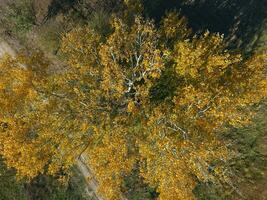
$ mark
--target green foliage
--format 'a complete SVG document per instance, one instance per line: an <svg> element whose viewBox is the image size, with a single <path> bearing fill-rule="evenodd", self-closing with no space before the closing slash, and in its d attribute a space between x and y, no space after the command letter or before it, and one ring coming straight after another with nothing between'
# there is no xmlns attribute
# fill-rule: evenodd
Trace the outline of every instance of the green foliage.
<svg viewBox="0 0 267 200"><path fill-rule="evenodd" d="M26 200L26 195L24 190L23 183L19 181L19 183L16 179L15 175L15 171L11 169L7 169L7 168L4 164L2 158L0 158L0 200Z"/></svg>
<svg viewBox="0 0 267 200"><path fill-rule="evenodd" d="M125 191L125 196L126 196L128 200L141 200L139 199L146 200L152 200L156 199L158 195L154 189L145 184L143 179L141 178L140 177L140 172L136 169L134 169L125 179L123 190Z"/></svg>
<svg viewBox="0 0 267 200"><path fill-rule="evenodd" d="M211 184L199 183L194 191L199 200L213 200L236 199L244 198L251 199L264 199L264 191L266 195L266 185L267 183L265 175L267 169L266 140L267 121L265 120L267 116L266 105L263 104L258 111L257 115L251 125L243 128L235 129L230 131L225 134L225 139L232 141L232 148L238 153L233 158L229 164L230 166L232 175L234 180L233 185L223 188L217 185Z"/></svg>
<svg viewBox="0 0 267 200"><path fill-rule="evenodd" d="M48 176L40 175L30 182L31 183L26 184L26 187L27 193L30 199L35 200L84 200L83 194L84 184L82 177L79 176L78 172L74 172L74 177L70 178L69 182L66 184L59 183L56 179L50 176Z"/></svg>
<svg viewBox="0 0 267 200"><path fill-rule="evenodd" d="M211 183L199 183L194 190L194 194L196 195L198 200L225 200L225 196L223 195L223 191L219 189L223 189L217 187Z"/></svg>
<svg viewBox="0 0 267 200"><path fill-rule="evenodd" d="M257 115L254 120L252 125L244 128L234 130L227 135L226 137L234 142L235 142L232 146L233 149L237 150L238 154L232 161L230 165L231 165L233 172L235 176L235 187L239 190L238 192L249 199L253 198L258 199L264 198L264 191L266 196L267 178L266 180L267 164L267 148L266 144L267 134L267 120L266 122L267 114L267 108L266 104L262 104L259 109Z"/></svg>
<svg viewBox="0 0 267 200"><path fill-rule="evenodd" d="M3 23L6 27L6 28L17 36L21 36L21 34L23 35L27 33L35 23L36 19L35 17L35 13L32 0L25 0L21 1L17 0L17 1L9 3L6 7L1 8L2 14L1 12L1 16Z"/></svg>
<svg viewBox="0 0 267 200"><path fill-rule="evenodd" d="M104 36L111 32L110 19L111 16L109 14L102 10L93 13L90 18L89 25L91 28L95 30L99 34Z"/></svg>
<svg viewBox="0 0 267 200"><path fill-rule="evenodd" d="M107 14L116 12L117 11L121 8L123 0L79 0L74 6L76 9L81 15L82 16L89 19L91 15L91 13L99 12L99 11L107 13Z"/></svg>
<svg viewBox="0 0 267 200"><path fill-rule="evenodd" d="M17 180L15 174L15 170L7 168L1 157L0 162L0 200L83 200L85 199L84 195L85 181L76 168L73 168L73 172L72 176L69 181L65 184L58 182L54 177L48 176L40 175L34 179L30 182L26 182L25 180Z"/></svg>
<svg viewBox="0 0 267 200"><path fill-rule="evenodd" d="M59 48L62 35L65 34L68 29L71 29L68 27L73 25L74 24L70 22L65 20L63 15L59 16L55 19L51 20L49 20L44 24L39 27L37 31L37 41L40 46L46 51L56 54Z"/></svg>

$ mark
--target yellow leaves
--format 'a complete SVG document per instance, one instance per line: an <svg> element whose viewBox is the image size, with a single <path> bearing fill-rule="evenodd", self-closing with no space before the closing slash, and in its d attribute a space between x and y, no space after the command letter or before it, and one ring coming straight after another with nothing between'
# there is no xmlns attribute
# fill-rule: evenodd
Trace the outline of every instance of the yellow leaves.
<svg viewBox="0 0 267 200"><path fill-rule="evenodd" d="M135 104L133 101L131 101L128 103L127 110L130 114L131 113L135 112L136 109Z"/></svg>
<svg viewBox="0 0 267 200"><path fill-rule="evenodd" d="M38 98L38 94L35 90L31 89L28 91L28 93L27 97L29 101L33 101L34 99Z"/></svg>
<svg viewBox="0 0 267 200"><path fill-rule="evenodd" d="M82 123L81 127L81 131L85 132L86 131L88 130L89 126L87 122L83 122L85 123Z"/></svg>
<svg viewBox="0 0 267 200"><path fill-rule="evenodd" d="M223 45L223 38L219 35L213 35L207 32L201 37L195 38L191 41L186 41L178 42L175 46L173 57L176 63L175 68L176 66L176 72L182 76L187 78L200 79L206 78L207 79L211 77L214 78L223 75L225 70L232 65L240 62L240 55L231 55L225 51L224 52Z"/></svg>
<svg viewBox="0 0 267 200"><path fill-rule="evenodd" d="M176 136L165 134L163 138L159 133L164 131L161 127L157 126L158 130L158 134L150 134L149 137L144 140L140 140L139 147L140 155L142 158L142 164L141 175L153 186L157 185L157 190L160 194L159 199L195 199L192 191L196 184L195 180L191 176L193 175L203 182L216 181L216 177L212 173L208 171L211 162L214 162L218 159L226 159L228 154L227 150L223 148L223 144L218 143L216 139L212 140L205 139L197 142L193 140L185 140L181 141L174 137ZM171 192L169 192L171 188Z"/></svg>
<svg viewBox="0 0 267 200"><path fill-rule="evenodd" d="M1 154L5 159L6 164L10 167L14 167L17 171L18 176L22 178L23 177L27 176L28 178L32 178L36 176L41 172L43 172L43 169L47 161L47 158L44 153L40 153L41 148L40 148L38 143L34 140L31 141L30 128L25 122L21 121L17 121L15 122L13 118L12 121L7 124L8 129L1 133L0 140L2 147Z"/></svg>
<svg viewBox="0 0 267 200"><path fill-rule="evenodd" d="M68 64L76 70L83 70L83 74L85 69L90 70L86 72L90 72L94 74L97 73L97 67L101 67L96 65L96 61L98 60L98 53L100 42L100 36L97 34L92 30L87 27L82 27L84 28L78 28L74 29L63 37L60 50L63 53L67 56Z"/></svg>
<svg viewBox="0 0 267 200"><path fill-rule="evenodd" d="M141 17L136 17L133 25L129 27L120 19L115 18L113 22L114 32L107 38L107 42L101 45L99 53L101 62L103 66L103 70L101 74L102 81L101 83L103 91L105 91L106 95L117 100L134 91L131 98L140 100L146 98L150 87L152 86L151 82L160 77L162 71L164 67L161 50L158 48L159 36L152 22L143 20ZM144 81L142 85L140 83Z"/></svg>
<svg viewBox="0 0 267 200"><path fill-rule="evenodd" d="M59 165L55 162L54 162L50 164L48 168L48 174L53 175L54 175L60 171L60 165Z"/></svg>
<svg viewBox="0 0 267 200"><path fill-rule="evenodd" d="M89 156L89 164L92 168L95 173L96 177L100 184L99 192L104 195L106 199L110 200L117 199L121 199L122 195L120 189L120 187L123 181L123 177L125 173L129 173L132 169L135 161L128 152L127 143L123 131L120 127L116 128L114 126L113 130L107 130L111 133L105 133L102 140L102 144L99 144L88 150Z"/></svg>
<svg viewBox="0 0 267 200"><path fill-rule="evenodd" d="M0 99L2 112L5 112L6 114L10 114L20 107L25 103L27 98L34 98L34 94L36 89L35 86L36 82L42 83L46 74L46 70L49 64L46 60L41 53L33 53L32 57L24 54L20 54L13 58L9 56L7 56L1 59L0 67L1 71L0 72L1 77L0 83L2 91L1 92Z"/></svg>
<svg viewBox="0 0 267 200"><path fill-rule="evenodd" d="M264 79L266 80L262 80L260 83L260 85L262 92L263 95L266 99L267 97L267 79Z"/></svg>
<svg viewBox="0 0 267 200"><path fill-rule="evenodd" d="M192 51L192 49L190 47L188 42L181 42L177 44L176 44L175 48L176 50L174 51L178 52L177 58L175 54L175 60L177 60L176 71L179 74L183 76L188 76L188 75L194 78L195 78L197 74L200 67L204 61L201 59L200 58L201 52L199 51Z"/></svg>
<svg viewBox="0 0 267 200"><path fill-rule="evenodd" d="M176 39L181 40L185 39L191 34L191 30L187 27L187 19L176 12L169 12L166 17L163 19L161 28L163 33L167 39Z"/></svg>
<svg viewBox="0 0 267 200"><path fill-rule="evenodd" d="M139 14L140 15L143 10L143 8L142 1L138 0L125 0L123 1L126 7L126 9L124 15L125 15L124 18L131 18L131 17Z"/></svg>
<svg viewBox="0 0 267 200"><path fill-rule="evenodd" d="M103 40L89 28L85 27L74 29L63 37L61 50L64 54L69 66L50 75L47 61L39 54L33 54L32 57L22 56L16 58L6 57L0 63L0 120L2 124L0 137L1 153L9 166L17 169L19 175L33 177L41 173L55 174L60 170L68 171L80 154L85 154L100 184L99 191L108 199L122 199L121 185L125 176L136 166L140 166L141 175L150 186L158 188L159 198L164 200L181 199L195 199L192 191L198 181L211 182L228 180L224 169L219 160L227 160L229 153L218 140L217 135L231 125L235 127L248 124L252 115L246 107L260 101L266 94L266 77L263 71L266 57L258 55L241 63L241 56L226 51L222 36L206 32L202 36L184 40L189 35L185 18L180 18L176 13L170 13L163 21L163 30L157 29L153 22L137 17L128 25L124 20L115 18L113 22L113 31ZM128 6L134 5L135 1L125 1ZM46 165L49 171L43 171ZM43 65L45 70L40 69Z"/></svg>

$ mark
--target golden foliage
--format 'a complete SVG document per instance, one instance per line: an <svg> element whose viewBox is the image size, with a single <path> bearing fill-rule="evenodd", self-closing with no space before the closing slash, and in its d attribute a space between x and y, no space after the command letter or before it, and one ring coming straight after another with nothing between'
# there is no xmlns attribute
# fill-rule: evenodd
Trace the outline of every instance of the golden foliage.
<svg viewBox="0 0 267 200"><path fill-rule="evenodd" d="M186 25L186 20L171 12L163 21L161 29L157 29L153 23L138 17L130 25L118 18L112 20L113 31L105 40L87 27L74 29L63 37L61 50L69 66L59 72L53 73L53 69L48 69L49 64L40 53L29 56L6 57L1 60L0 67L1 78L0 83L0 105L1 113L0 152L5 159L8 166L16 168L19 176L33 177L41 173L57 174L60 170L67 171L81 154L88 156L88 163L93 170L100 184L99 191L107 199L122 199L123 195L121 189L125 177L136 166L140 167L141 175L149 185L155 187L160 194L158 199L195 199L192 191L198 181L219 183L230 182L225 165L231 154L223 142L218 139L222 131L231 126L235 127L248 124L253 114L248 107L257 103L267 96L265 71L266 55L255 55L246 60L240 55L227 51L222 36L208 33L186 39L190 32ZM156 87L159 82L167 81L165 73L170 73L178 80L171 82L172 94L158 101L153 100L155 87L160 93L163 88Z"/></svg>
<svg viewBox="0 0 267 200"><path fill-rule="evenodd" d="M162 21L162 30L161 30L164 37L168 38L166 39L171 39L180 40L187 39L190 34L191 34L191 30L188 28L187 23L187 19L176 12L171 12L167 14L167 15Z"/></svg>

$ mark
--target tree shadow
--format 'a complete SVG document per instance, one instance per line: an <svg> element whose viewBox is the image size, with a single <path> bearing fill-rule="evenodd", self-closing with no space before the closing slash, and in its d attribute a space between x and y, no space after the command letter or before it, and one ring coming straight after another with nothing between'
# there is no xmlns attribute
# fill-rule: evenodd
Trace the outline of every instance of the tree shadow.
<svg viewBox="0 0 267 200"><path fill-rule="evenodd" d="M43 22L44 23L49 19L54 17L55 16L59 13L63 13L63 14L68 12L72 7L73 9L75 4L76 5L78 1L79 0L52 0L48 7L48 11L47 14L44 19Z"/></svg>
<svg viewBox="0 0 267 200"><path fill-rule="evenodd" d="M262 0L201 0L195 1L195 3L191 3L185 4L183 0L144 0L145 11L146 15L152 18L157 22L160 22L161 17L169 10L180 10L182 14L188 18L189 25L195 33L202 32L206 30L213 32L218 32L225 35L229 42L229 46L233 48L246 48L248 44L255 43L259 37L262 27L263 22L267 17L267 2Z"/></svg>

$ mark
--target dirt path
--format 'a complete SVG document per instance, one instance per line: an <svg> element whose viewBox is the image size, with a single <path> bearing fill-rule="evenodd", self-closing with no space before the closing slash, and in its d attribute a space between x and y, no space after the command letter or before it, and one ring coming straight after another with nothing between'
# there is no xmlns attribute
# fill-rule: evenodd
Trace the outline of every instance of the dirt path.
<svg viewBox="0 0 267 200"><path fill-rule="evenodd" d="M7 42L3 40L0 40L0 57L1 57L6 54L9 54L14 56L16 52L15 52Z"/></svg>
<svg viewBox="0 0 267 200"><path fill-rule="evenodd" d="M86 192L91 199L94 200L103 200L103 198L98 195L96 191L97 191L98 185L98 184L91 169L86 164L86 159L83 155L78 159L77 160L77 166L81 173L85 179L88 187L86 188Z"/></svg>

